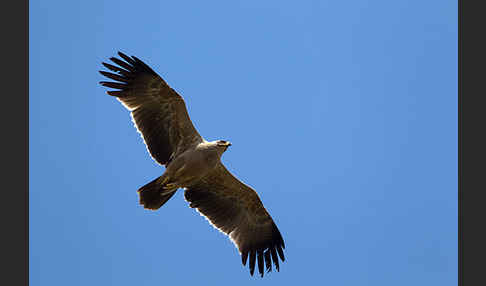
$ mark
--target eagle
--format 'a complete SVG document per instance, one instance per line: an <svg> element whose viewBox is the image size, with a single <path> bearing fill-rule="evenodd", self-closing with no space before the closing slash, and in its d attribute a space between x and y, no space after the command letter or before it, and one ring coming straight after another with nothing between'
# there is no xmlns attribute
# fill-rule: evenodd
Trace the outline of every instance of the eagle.
<svg viewBox="0 0 486 286"><path fill-rule="evenodd" d="M237 179L221 162L221 156L232 144L226 140L206 141L196 130L188 114L184 99L173 89L150 67L138 58L118 52L120 58L114 57L109 58L115 65L103 62L103 66L112 72L98 71L104 76L114 81L100 81L101 85L113 89L106 93L117 98L129 111L135 126L143 139L149 153L153 160L166 168L161 176L138 189L139 201L145 209L158 210L180 189L184 189L184 196L190 207L195 209L208 220L211 225L228 236L240 253L243 266L245 266L249 257L249 273L253 277L256 261L260 275L264 277L264 266L268 274L272 269L272 261L277 271L279 271L279 259L285 261L283 250L285 246L281 233L255 191L249 186Z"/></svg>

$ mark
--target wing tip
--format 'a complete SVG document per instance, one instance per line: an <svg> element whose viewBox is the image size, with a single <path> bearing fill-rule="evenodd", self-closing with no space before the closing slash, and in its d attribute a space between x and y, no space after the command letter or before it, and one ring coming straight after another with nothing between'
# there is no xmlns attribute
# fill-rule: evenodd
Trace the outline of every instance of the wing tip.
<svg viewBox="0 0 486 286"><path fill-rule="evenodd" d="M158 76L156 72L149 66L144 62L135 56L129 56L121 51L117 51L117 55L122 59L120 59L114 56L109 58L109 59L118 66L114 66L110 64L103 62L102 63L105 67L111 70L124 74L124 75L129 74L132 76L135 76L142 73L146 73L150 74L154 76Z"/></svg>
<svg viewBox="0 0 486 286"><path fill-rule="evenodd" d="M150 74L154 76L158 75L147 65L141 61L132 56L131 58L124 53L118 50L117 54L122 58L112 57L108 58L116 65L109 64L105 62L102 62L102 65L109 70L116 73L112 73L105 71L99 70L98 72L109 79L116 81L117 82L100 81L99 83L103 86L110 88L118 89L126 93L132 86L132 82L137 79L140 75L145 74ZM111 91L107 93L113 96L117 96L119 97L125 95L117 91Z"/></svg>
<svg viewBox="0 0 486 286"><path fill-rule="evenodd" d="M280 272L280 266L279 259L283 262L285 262L285 258L283 250L284 246L283 240L280 236L276 236L269 242L263 246L257 247L254 246L247 249L243 249L241 252L241 257L243 266L246 266L247 261L249 256L249 266L250 275L253 276L256 266L258 267L258 271L261 277L263 277L265 272L264 269L265 267L266 273L272 272L272 260L277 272Z"/></svg>

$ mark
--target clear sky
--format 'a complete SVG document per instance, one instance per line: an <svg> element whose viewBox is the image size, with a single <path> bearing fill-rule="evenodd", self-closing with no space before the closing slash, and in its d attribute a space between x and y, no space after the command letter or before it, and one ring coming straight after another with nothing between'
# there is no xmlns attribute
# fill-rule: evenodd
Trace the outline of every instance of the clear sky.
<svg viewBox="0 0 486 286"><path fill-rule="evenodd" d="M30 285L249 285L256 280L269 285L457 285L457 1L353 1L74 1L30 1ZM240 179L255 188L286 240L286 259L279 273L250 277L231 241L213 227L184 201L182 190L157 212L145 210L138 203L137 189L162 173L163 168L152 161L130 119L128 111L99 85L101 64L119 50L144 60L184 97L196 128L207 140L224 139L234 143L221 160Z"/></svg>

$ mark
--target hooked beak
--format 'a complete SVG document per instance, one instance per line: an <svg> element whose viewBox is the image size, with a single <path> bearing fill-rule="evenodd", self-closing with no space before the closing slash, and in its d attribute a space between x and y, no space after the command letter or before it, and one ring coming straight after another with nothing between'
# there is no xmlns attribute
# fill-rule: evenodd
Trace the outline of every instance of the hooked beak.
<svg viewBox="0 0 486 286"><path fill-rule="evenodd" d="M228 141L227 143L227 147L231 146L232 145L231 142Z"/></svg>

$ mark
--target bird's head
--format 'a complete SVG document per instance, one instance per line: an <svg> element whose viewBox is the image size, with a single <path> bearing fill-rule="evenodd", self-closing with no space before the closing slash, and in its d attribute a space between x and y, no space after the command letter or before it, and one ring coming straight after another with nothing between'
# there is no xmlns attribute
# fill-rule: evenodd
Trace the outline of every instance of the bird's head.
<svg viewBox="0 0 486 286"><path fill-rule="evenodd" d="M224 153L226 151L228 147L232 145L231 142L222 140L218 140L217 142L216 140L216 143L219 149L220 147Z"/></svg>

